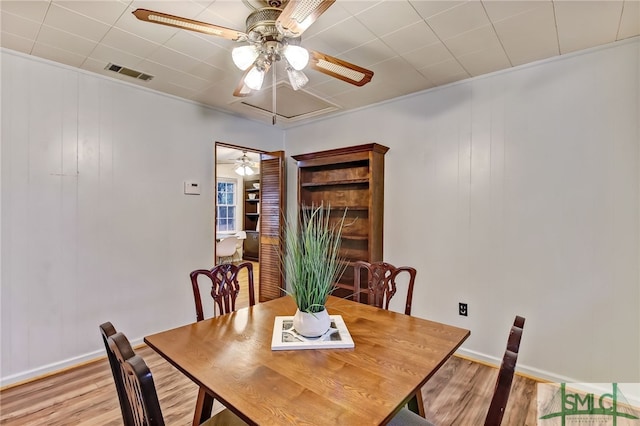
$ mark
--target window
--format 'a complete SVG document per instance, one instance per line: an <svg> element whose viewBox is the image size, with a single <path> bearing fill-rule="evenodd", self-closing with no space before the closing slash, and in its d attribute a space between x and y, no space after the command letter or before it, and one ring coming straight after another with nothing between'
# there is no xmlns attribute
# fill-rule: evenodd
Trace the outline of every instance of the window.
<svg viewBox="0 0 640 426"><path fill-rule="evenodd" d="M236 196L237 180L220 178L217 182L217 201L216 224L216 232L235 231L236 229Z"/></svg>

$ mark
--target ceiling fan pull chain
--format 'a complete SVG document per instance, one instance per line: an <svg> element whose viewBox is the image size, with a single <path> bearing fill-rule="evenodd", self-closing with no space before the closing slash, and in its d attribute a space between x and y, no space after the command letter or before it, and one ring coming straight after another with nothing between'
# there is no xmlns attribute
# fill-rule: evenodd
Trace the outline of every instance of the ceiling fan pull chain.
<svg viewBox="0 0 640 426"><path fill-rule="evenodd" d="M272 108L273 114L272 121L272 125L276 125L276 114L277 116L276 109L276 68L275 63L272 69Z"/></svg>

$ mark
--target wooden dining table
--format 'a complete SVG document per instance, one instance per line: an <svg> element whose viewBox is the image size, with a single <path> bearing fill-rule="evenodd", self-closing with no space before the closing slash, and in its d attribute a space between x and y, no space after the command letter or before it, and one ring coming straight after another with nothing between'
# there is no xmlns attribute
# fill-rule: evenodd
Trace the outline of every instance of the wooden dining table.
<svg viewBox="0 0 640 426"><path fill-rule="evenodd" d="M147 336L145 342L175 367L249 424L262 425L378 425L387 423L416 393L470 335L468 330L330 296L325 306L331 315L341 315L355 344L352 349L271 350L271 343L275 317L294 315L296 307L291 297L285 296L228 314Z"/></svg>

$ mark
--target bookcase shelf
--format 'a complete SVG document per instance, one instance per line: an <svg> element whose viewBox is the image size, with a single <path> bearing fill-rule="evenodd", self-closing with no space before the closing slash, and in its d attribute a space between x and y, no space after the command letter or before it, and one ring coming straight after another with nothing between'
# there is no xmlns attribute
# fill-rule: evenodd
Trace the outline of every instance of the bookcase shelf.
<svg viewBox="0 0 640 426"><path fill-rule="evenodd" d="M243 259L255 261L259 261L259 234L258 229L260 213L260 189L254 187L254 184L259 184L261 180L257 179L244 179L244 192L243 197L244 201L243 206L244 212L243 229L247 232L247 237L244 242L243 255ZM256 194L254 199L249 198L249 194Z"/></svg>
<svg viewBox="0 0 640 426"><path fill-rule="evenodd" d="M347 268L342 278L338 284L340 288L334 294L340 297L347 297L353 294L353 262L360 260L371 262L383 260L384 165L384 156L388 148L377 143L368 144L292 156L298 166L298 209L306 209L322 204L326 207L331 207L330 221L339 221L346 212L340 255L346 260Z"/></svg>
<svg viewBox="0 0 640 426"><path fill-rule="evenodd" d="M369 179L346 179L344 180L339 180L323 182L309 182L301 183L301 186L306 188L321 187L337 186L348 185L356 185L360 184L369 185Z"/></svg>

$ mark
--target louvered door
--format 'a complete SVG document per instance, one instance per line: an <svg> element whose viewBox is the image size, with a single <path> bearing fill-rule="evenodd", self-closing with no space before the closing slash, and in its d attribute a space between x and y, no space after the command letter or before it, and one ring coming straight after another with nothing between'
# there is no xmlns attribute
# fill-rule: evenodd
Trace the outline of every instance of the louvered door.
<svg viewBox="0 0 640 426"><path fill-rule="evenodd" d="M260 261L259 284L259 301L262 302L283 296L283 281L280 264L280 255L282 251L283 213L285 209L285 197L286 191L285 184L285 157L284 150L270 153L261 154L260 214L260 240L259 257Z"/></svg>

